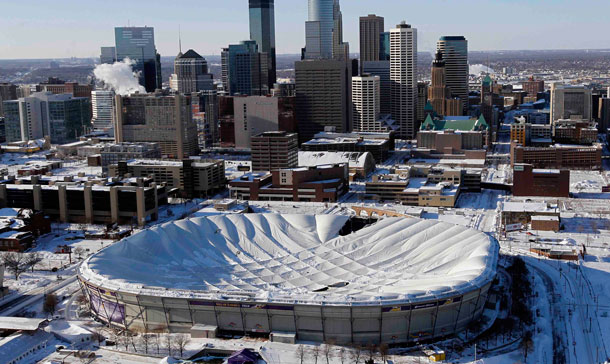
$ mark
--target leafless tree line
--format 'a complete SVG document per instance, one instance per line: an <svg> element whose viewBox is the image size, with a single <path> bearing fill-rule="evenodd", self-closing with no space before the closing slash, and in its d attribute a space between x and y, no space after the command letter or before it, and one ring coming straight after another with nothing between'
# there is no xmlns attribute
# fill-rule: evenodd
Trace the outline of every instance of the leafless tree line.
<svg viewBox="0 0 610 364"><path fill-rule="evenodd" d="M183 357L187 346L190 342L190 336L186 334L171 334L165 333L161 330L135 335L122 331L114 330L110 336L118 348L137 353L164 355L172 356L181 358ZM104 338L104 328L99 328L94 331L94 336L100 345Z"/></svg>
<svg viewBox="0 0 610 364"><path fill-rule="evenodd" d="M352 345L348 347L342 346L335 346L334 341L329 341L323 344L309 347L302 345L298 345L296 350L295 355L300 364L313 363L313 364L324 363L329 364L331 358L336 357L343 364L357 364L361 363L366 364L374 364L377 359L381 360L385 364L387 361L389 353L389 348L386 343L378 346L374 344L370 344L365 346L359 345Z"/></svg>
<svg viewBox="0 0 610 364"><path fill-rule="evenodd" d="M32 253L4 252L0 257L0 262L4 265L6 270L15 276L15 280L18 280L21 275L31 269L33 272L36 265L40 263L43 259L42 255L36 252Z"/></svg>

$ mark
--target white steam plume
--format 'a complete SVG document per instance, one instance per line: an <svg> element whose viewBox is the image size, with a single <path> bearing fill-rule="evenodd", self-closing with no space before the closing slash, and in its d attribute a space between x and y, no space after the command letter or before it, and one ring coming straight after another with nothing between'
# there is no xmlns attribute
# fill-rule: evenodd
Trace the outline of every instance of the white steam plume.
<svg viewBox="0 0 610 364"><path fill-rule="evenodd" d="M112 64L103 64L96 66L93 72L97 79L104 82L106 88L114 90L116 94L123 95L128 95L136 92L145 93L146 91L144 87L139 84L138 74L132 70L132 65L136 62L126 57L123 61Z"/></svg>
<svg viewBox="0 0 610 364"><path fill-rule="evenodd" d="M489 74L495 74L495 72L493 69L481 64L474 64L469 66L469 74L478 76L482 74L482 73Z"/></svg>

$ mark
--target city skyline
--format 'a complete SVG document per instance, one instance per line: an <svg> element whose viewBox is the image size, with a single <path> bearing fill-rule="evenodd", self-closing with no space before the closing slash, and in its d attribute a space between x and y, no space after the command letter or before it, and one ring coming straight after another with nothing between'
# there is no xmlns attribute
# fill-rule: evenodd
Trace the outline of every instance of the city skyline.
<svg viewBox="0 0 610 364"><path fill-rule="evenodd" d="M230 0L203 4L192 0L186 0L178 7L169 3L135 1L127 3L110 0L104 8L94 3L78 3L73 0L59 0L50 7L35 7L24 11L22 3L2 3L3 11L13 15L5 21L5 31L0 34L0 41L4 46L0 59L39 58L99 57L99 46L112 44L114 28L129 25L154 27L158 51L163 56L175 56L178 52L178 27L182 29L182 41L185 48L191 48L203 55L219 55L223 46L249 39L248 0ZM349 42L352 53L359 53L359 17L373 13L386 18L386 30L405 20L419 29L419 51L433 52L438 38L443 35L464 35L469 41L470 50L587 49L599 49L610 48L610 42L603 34L590 31L604 25L603 15L610 11L610 4L586 0L577 7L567 1L553 2L553 6L521 0L513 1L472 0L465 3L455 4L440 0L414 4L392 1L381 4L365 0L342 1L344 41ZM305 43L305 31L304 24L308 17L307 0L294 1L278 0L276 6L277 54L298 54ZM590 12L590 6L596 6L596 12ZM189 10L201 7L201 12ZM437 12L440 5L445 11ZM115 11L119 5L122 11Z"/></svg>

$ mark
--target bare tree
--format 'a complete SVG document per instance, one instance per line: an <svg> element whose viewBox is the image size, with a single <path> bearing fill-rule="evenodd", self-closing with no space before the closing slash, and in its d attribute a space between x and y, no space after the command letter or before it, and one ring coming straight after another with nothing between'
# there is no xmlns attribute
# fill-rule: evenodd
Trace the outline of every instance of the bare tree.
<svg viewBox="0 0 610 364"><path fill-rule="evenodd" d="M93 335L93 339L97 341L99 347L100 345L101 347L101 342L105 339L104 334L103 328L99 326L97 327L92 328Z"/></svg>
<svg viewBox="0 0 610 364"><path fill-rule="evenodd" d="M359 345L354 345L350 353L350 356L353 361L354 364L358 364L360 361L362 354L362 347Z"/></svg>
<svg viewBox="0 0 610 364"><path fill-rule="evenodd" d="M131 345L136 353L137 353L136 341L137 337L133 335L129 335L128 337L128 341Z"/></svg>
<svg viewBox="0 0 610 364"><path fill-rule="evenodd" d="M338 357L341 363L341 364L345 364L344 363L347 357L347 353L348 355L346 348L342 346L342 348L341 346L338 353Z"/></svg>
<svg viewBox="0 0 610 364"><path fill-rule="evenodd" d="M117 345L119 344L125 348L125 351L128 351L129 343L129 339L124 332L122 335L117 335Z"/></svg>
<svg viewBox="0 0 610 364"><path fill-rule="evenodd" d="M82 257L85 253L85 249L82 247L78 247L74 249L74 253L77 259L81 259Z"/></svg>
<svg viewBox="0 0 610 364"><path fill-rule="evenodd" d="M301 343L299 346L298 344L296 351L295 350L295 355L299 361L300 364L303 364L305 359L307 355L307 352L305 348Z"/></svg>
<svg viewBox="0 0 610 364"><path fill-rule="evenodd" d="M58 304L58 300L57 296L53 293L48 293L45 297L43 304L43 311L46 313L51 316L56 312Z"/></svg>
<svg viewBox="0 0 610 364"><path fill-rule="evenodd" d="M184 334L178 334L176 335L175 335L173 340L175 347L179 352L180 354L180 358L182 358L184 350L190 341L190 339L188 335Z"/></svg>
<svg viewBox="0 0 610 364"><path fill-rule="evenodd" d="M144 334L140 336L140 342L144 348L145 354L148 354L149 347L153 339L153 337L151 334L145 333Z"/></svg>
<svg viewBox="0 0 610 364"><path fill-rule="evenodd" d="M315 363L316 364L318 363L318 359L321 353L320 347L316 345L311 348L311 354L314 359Z"/></svg>
<svg viewBox="0 0 610 364"><path fill-rule="evenodd" d="M15 276L15 280L18 280L20 275L28 270L29 268L27 256L23 254L14 252L7 252L2 255L2 260L7 270Z"/></svg>
<svg viewBox="0 0 610 364"><path fill-rule="evenodd" d="M334 340L328 340L321 348L322 353L324 356L326 360L326 364L329 364L329 360L332 355L332 348L334 344Z"/></svg>
<svg viewBox="0 0 610 364"><path fill-rule="evenodd" d="M384 364L386 363L389 352L389 346L386 344L384 343L379 346L379 353L381 357L381 359Z"/></svg>
<svg viewBox="0 0 610 364"><path fill-rule="evenodd" d="M377 346L373 343L369 343L366 348L369 359L369 361L374 361L375 356L377 351Z"/></svg>
<svg viewBox="0 0 610 364"><path fill-rule="evenodd" d="M173 342L170 334L168 332L164 337L165 346L166 346L168 352L168 356L170 356L171 358L173 346Z"/></svg>
<svg viewBox="0 0 610 364"><path fill-rule="evenodd" d="M34 272L34 269L36 265L43 261L43 258L41 254L37 252L32 252L27 255L27 264L30 269L31 267L31 271Z"/></svg>

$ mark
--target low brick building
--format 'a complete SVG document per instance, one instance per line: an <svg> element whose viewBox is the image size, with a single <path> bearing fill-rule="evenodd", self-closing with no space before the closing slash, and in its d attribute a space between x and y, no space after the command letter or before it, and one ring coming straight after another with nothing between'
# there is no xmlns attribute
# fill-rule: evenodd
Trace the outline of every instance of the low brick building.
<svg viewBox="0 0 610 364"><path fill-rule="evenodd" d="M347 164L332 165L275 170L271 172L253 173L248 173L234 180L229 183L231 197L242 200L265 201L293 201L316 202L336 202L340 196L346 193L349 187L349 170Z"/></svg>
<svg viewBox="0 0 610 364"><path fill-rule="evenodd" d="M560 218L556 216L540 216L536 215L531 217L531 230L547 231L551 231L558 232L560 229Z"/></svg>
<svg viewBox="0 0 610 364"><path fill-rule="evenodd" d="M536 168L578 169L585 170L600 169L602 164L602 148L600 144L595 144L591 146L565 145L556 145L548 147L526 147L515 142L511 142L511 164L531 164Z"/></svg>
<svg viewBox="0 0 610 364"><path fill-rule="evenodd" d="M513 196L529 196L552 197L569 197L570 179L570 170L544 169L536 169L530 164L515 164L513 175Z"/></svg>

